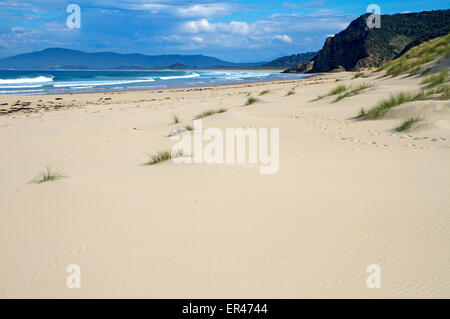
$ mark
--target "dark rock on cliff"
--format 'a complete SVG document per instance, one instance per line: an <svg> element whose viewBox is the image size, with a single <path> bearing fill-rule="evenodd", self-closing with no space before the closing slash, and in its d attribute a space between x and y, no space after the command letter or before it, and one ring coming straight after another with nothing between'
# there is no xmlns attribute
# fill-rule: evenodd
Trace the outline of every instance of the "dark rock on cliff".
<svg viewBox="0 0 450 319"><path fill-rule="evenodd" d="M333 37L327 38L323 47L319 52L307 65L303 64L296 65L284 72L297 72L312 73L336 71L340 70L353 71L365 68L378 66L401 55L412 47L436 37L444 35L450 32L450 10L439 10L426 12L386 15L381 15L381 28L375 28L369 29L366 22L370 14L362 15L351 23L347 28Z"/></svg>
<svg viewBox="0 0 450 319"><path fill-rule="evenodd" d="M283 71L282 73L307 73L311 70L313 66L313 62L311 61L309 62L302 62L288 69Z"/></svg>

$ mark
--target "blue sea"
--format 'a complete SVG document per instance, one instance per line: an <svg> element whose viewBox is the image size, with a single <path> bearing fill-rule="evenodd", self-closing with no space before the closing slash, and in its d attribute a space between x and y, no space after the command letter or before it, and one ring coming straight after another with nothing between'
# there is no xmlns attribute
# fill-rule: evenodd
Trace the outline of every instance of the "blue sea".
<svg viewBox="0 0 450 319"><path fill-rule="evenodd" d="M246 71L224 70L162 71L98 70L32 70L28 71L18 70L5 70L0 72L0 95L23 95L42 94L75 93L111 91L166 88L179 87L203 86L261 81L304 78L304 74L285 74L267 71Z"/></svg>

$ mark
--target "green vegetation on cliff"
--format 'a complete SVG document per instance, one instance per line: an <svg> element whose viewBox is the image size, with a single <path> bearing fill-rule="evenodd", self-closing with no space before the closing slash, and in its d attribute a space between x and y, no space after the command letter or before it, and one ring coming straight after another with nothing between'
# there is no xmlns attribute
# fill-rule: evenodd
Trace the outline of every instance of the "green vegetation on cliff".
<svg viewBox="0 0 450 319"><path fill-rule="evenodd" d="M409 75L415 75L427 71L426 69L422 70L422 66L427 63L435 60L439 58L450 58L450 34L430 40L412 48L400 57L384 64L375 71L379 71L386 70L386 75L397 76L402 73L409 72Z"/></svg>

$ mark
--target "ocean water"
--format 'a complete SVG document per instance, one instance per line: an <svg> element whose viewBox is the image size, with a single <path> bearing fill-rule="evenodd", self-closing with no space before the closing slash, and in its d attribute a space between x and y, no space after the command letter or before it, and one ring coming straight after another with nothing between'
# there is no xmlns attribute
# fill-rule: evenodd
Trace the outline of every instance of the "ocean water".
<svg viewBox="0 0 450 319"><path fill-rule="evenodd" d="M286 79L296 79L306 77L301 74L285 74L267 71L236 71L232 70L204 71L195 70L191 71L166 71L92 70L31 70L27 71L17 70L0 70L0 95L22 95L68 93L74 93L148 89L153 89L177 87L205 86L212 85Z"/></svg>

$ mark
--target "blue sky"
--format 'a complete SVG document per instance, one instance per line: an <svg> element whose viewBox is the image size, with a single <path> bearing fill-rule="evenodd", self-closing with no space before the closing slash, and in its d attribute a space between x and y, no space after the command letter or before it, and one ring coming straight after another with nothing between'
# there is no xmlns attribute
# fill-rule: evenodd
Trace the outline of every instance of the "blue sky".
<svg viewBox="0 0 450 319"><path fill-rule="evenodd" d="M0 0L0 57L38 50L50 47L62 47L93 52L104 51L114 51L124 53L165 54L205 54L231 61L242 62L266 61L279 56L320 49L328 35L337 33L346 27L353 19L365 13L368 5L374 3L379 5L383 14L442 9L448 9L448 0L373 0L369 1L349 0L294 0L286 1L264 0L234 0L230 1L214 0L70 0ZM81 29L71 29L66 26L66 6L72 3L78 4L81 9Z"/></svg>

